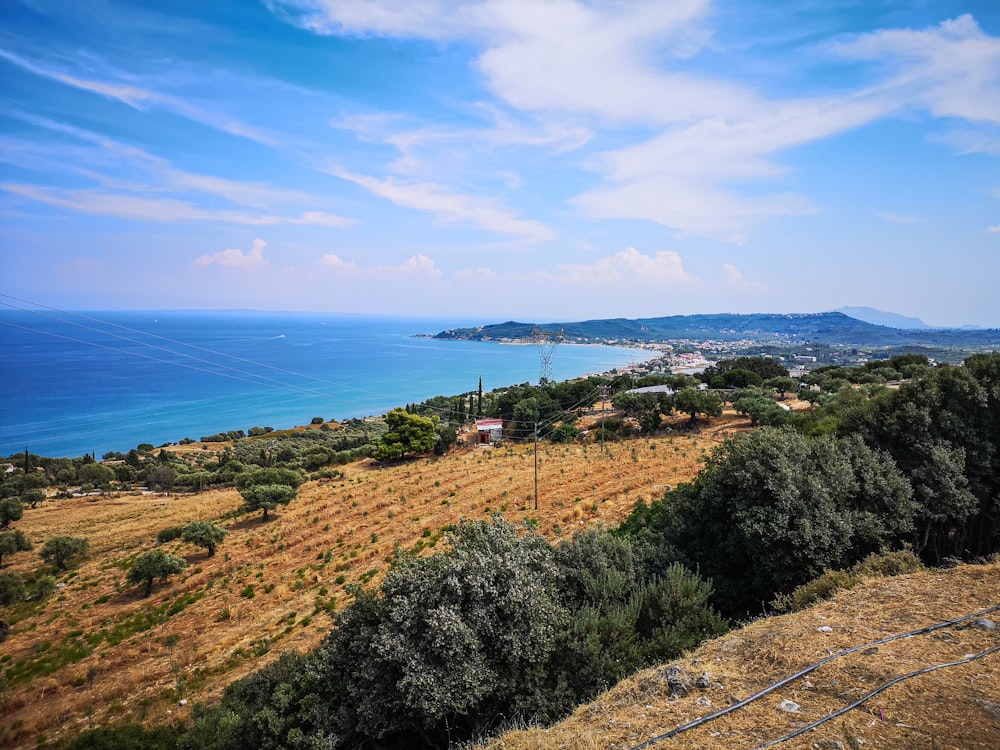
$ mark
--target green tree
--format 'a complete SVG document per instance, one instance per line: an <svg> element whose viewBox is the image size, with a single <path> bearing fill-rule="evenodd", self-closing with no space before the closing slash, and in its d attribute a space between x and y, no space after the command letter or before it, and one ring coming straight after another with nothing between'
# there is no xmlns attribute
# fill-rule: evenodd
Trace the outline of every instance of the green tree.
<svg viewBox="0 0 1000 750"><path fill-rule="evenodd" d="M450 536L450 551L428 557L398 556L377 592L361 591L344 611L323 646L319 681L329 686L333 732L342 738L345 746L359 746L365 740L390 747L407 737L422 737L428 745L444 746L455 739L479 736L505 717L533 715L537 709L546 663L565 613L556 596L557 571L549 544L532 532L524 536L500 517L490 522L463 522Z"/></svg>
<svg viewBox="0 0 1000 750"><path fill-rule="evenodd" d="M20 520L23 516L23 506L19 498L14 497L0 498L0 529L5 529L9 528L11 522Z"/></svg>
<svg viewBox="0 0 1000 750"><path fill-rule="evenodd" d="M94 462L81 466L77 473L78 480L83 484L90 484L96 487L104 488L111 484L116 478L114 470L110 467L103 464Z"/></svg>
<svg viewBox="0 0 1000 750"><path fill-rule="evenodd" d="M181 558L166 553L161 550L152 550L140 554L133 563L127 575L127 583L132 584L143 584L143 597L151 595L153 584L155 579L165 582L172 575L180 572L187 567L187 563Z"/></svg>
<svg viewBox="0 0 1000 750"><path fill-rule="evenodd" d="M60 570L65 570L69 561L75 557L85 555L89 546L87 538L67 536L55 536L46 541L39 554L48 563L55 566Z"/></svg>
<svg viewBox="0 0 1000 750"><path fill-rule="evenodd" d="M691 484L683 485L649 508L638 509L622 527L669 559L678 559L714 581L718 602L726 614L739 617L759 610L760 605L818 576L825 568L841 568L899 540L912 528L916 507L909 484L888 456L871 450L858 439L808 438L788 429L764 428L732 438L715 450L706 466Z"/></svg>
<svg viewBox="0 0 1000 750"><path fill-rule="evenodd" d="M294 499L297 493L297 488L282 484L255 484L244 487L240 491L244 501L244 510L248 512L263 510L262 519L265 523L268 519L268 511L276 509L278 505L286 505Z"/></svg>
<svg viewBox="0 0 1000 750"><path fill-rule="evenodd" d="M433 450L437 439L436 430L438 424L436 419L408 413L404 408L395 408L387 414L385 420L388 428L375 447L372 456L379 461L397 460L414 453L425 453Z"/></svg>
<svg viewBox="0 0 1000 750"><path fill-rule="evenodd" d="M37 507L38 503L43 502L46 498L45 493L40 489L28 489L23 491L20 497L22 503L27 504L33 509Z"/></svg>
<svg viewBox="0 0 1000 750"><path fill-rule="evenodd" d="M0 606L6 606L12 604L17 601L23 600L25 595L25 588L24 581L21 575L15 572L8 572L4 573L0 573Z"/></svg>
<svg viewBox="0 0 1000 750"><path fill-rule="evenodd" d="M796 391L799 386L799 381L795 378L783 376L779 376L765 380L763 385L776 391L779 395L780 400L784 400L787 392Z"/></svg>
<svg viewBox="0 0 1000 750"><path fill-rule="evenodd" d="M208 557L214 556L217 546L224 538L229 533L212 521L193 521L184 526L181 535L182 541L206 548Z"/></svg>
<svg viewBox="0 0 1000 750"><path fill-rule="evenodd" d="M641 431L646 435L655 431L661 426L663 415L671 412L673 404L671 396L665 393L648 392L644 393L624 392L618 394L613 398L612 403L615 408L621 410L625 416L633 418L638 422Z"/></svg>
<svg viewBox="0 0 1000 750"><path fill-rule="evenodd" d="M30 551L33 547L31 541L24 533L19 530L0 533L0 565L2 565L2 559L4 555L13 554L20 551Z"/></svg>
<svg viewBox="0 0 1000 750"><path fill-rule="evenodd" d="M939 366L925 371L896 390L887 390L875 398L855 404L841 413L840 433L861 435L869 445L888 451L911 483L919 508L913 541L915 549L926 560L935 564L947 556L965 557L991 554L1000 547L1000 473L1000 353L970 358L968 367Z"/></svg>
<svg viewBox="0 0 1000 750"><path fill-rule="evenodd" d="M722 406L721 399L715 394L705 390L700 390L696 388L688 387L677 392L673 398L673 405L678 411L689 414L691 423L695 423L698 414L703 414L709 417L722 415Z"/></svg>

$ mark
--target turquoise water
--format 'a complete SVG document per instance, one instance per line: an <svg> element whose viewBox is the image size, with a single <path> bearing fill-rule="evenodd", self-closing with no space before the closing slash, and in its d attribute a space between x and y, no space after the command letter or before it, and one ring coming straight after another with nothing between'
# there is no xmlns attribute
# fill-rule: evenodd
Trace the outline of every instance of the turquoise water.
<svg viewBox="0 0 1000 750"><path fill-rule="evenodd" d="M48 456L77 456L87 452L126 451L141 442L160 444L258 425L281 428L309 422L312 417L343 419L383 413L393 407L439 395L452 395L476 389L481 376L485 391L517 383L539 381L539 356L536 347L436 340L416 336L450 328L494 322L481 320L395 318L299 313L158 311L76 313L0 310L0 456L25 450ZM552 362L553 377L559 381L648 359L641 350L563 345L556 349Z"/></svg>

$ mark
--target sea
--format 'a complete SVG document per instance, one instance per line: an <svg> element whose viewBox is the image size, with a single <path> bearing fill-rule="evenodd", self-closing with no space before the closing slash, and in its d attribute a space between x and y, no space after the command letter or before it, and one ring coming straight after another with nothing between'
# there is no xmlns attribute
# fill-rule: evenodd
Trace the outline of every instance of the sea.
<svg viewBox="0 0 1000 750"><path fill-rule="evenodd" d="M72 312L37 308L0 310L0 456L25 451L54 458L127 451L141 443L161 444L257 426L281 429L309 423L314 417L339 420L383 414L392 408L439 395L454 395L477 390L480 376L485 391L521 383L538 383L541 371L541 354L533 344L436 340L430 336L443 330L500 322L491 320L381 317L339 314L238 311L142 311ZM553 380L563 380L618 368L651 358L648 350L561 344L550 353Z"/></svg>

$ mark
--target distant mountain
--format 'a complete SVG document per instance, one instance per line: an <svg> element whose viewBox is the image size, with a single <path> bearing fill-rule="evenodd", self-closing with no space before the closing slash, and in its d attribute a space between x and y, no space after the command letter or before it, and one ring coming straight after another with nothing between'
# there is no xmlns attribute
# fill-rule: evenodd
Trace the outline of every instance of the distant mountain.
<svg viewBox="0 0 1000 750"><path fill-rule="evenodd" d="M434 335L439 339L484 340L531 340L537 331L549 334L560 333L563 340L584 343L635 342L661 342L675 340L753 341L757 343L815 343L875 347L917 345L952 347L1000 347L1000 329L976 330L940 329L903 329L870 323L838 312L807 314L720 314L677 316L631 320L622 318L562 323L531 324L512 321L470 328L449 329Z"/></svg>
<svg viewBox="0 0 1000 750"><path fill-rule="evenodd" d="M924 330L932 328L920 319L906 316L891 312L887 312L868 307L841 307L837 311L855 319L877 325L906 330Z"/></svg>

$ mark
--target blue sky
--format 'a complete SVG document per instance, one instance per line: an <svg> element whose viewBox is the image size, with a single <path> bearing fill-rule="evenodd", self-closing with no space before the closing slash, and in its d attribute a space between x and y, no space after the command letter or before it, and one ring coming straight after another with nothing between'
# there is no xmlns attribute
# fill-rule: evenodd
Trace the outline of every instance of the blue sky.
<svg viewBox="0 0 1000 750"><path fill-rule="evenodd" d="M981 1L694 0L597 2L577 0L288 0L151 3L4 0L0 15L0 226L4 294L69 309L243 308L478 317L540 321L718 312L815 312L846 306L869 306L924 318L930 325L1000 324L1000 3Z"/></svg>

